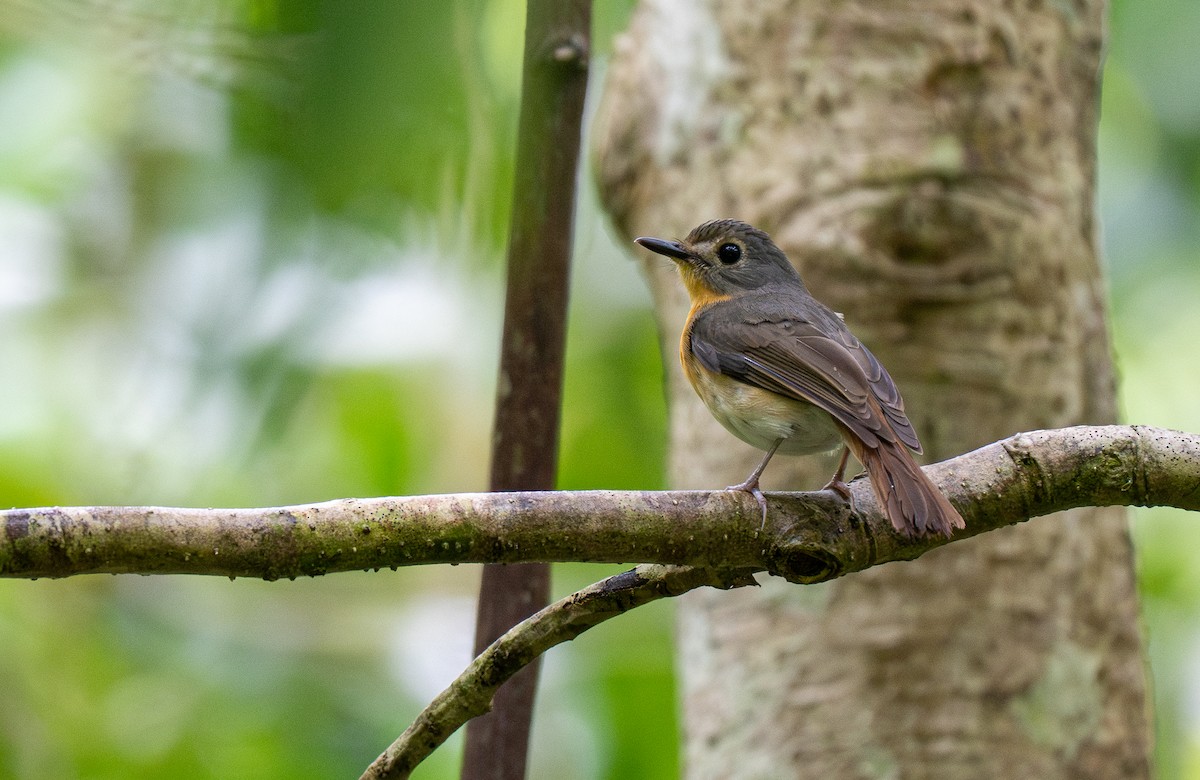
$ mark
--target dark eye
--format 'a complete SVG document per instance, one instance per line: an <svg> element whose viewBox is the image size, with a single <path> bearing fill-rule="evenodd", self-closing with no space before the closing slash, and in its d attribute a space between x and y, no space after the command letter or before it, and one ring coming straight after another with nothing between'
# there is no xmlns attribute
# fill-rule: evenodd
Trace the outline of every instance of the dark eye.
<svg viewBox="0 0 1200 780"><path fill-rule="evenodd" d="M731 265L739 261L742 255L742 250L740 246L734 243L725 243L719 247L717 253L718 259L724 264Z"/></svg>

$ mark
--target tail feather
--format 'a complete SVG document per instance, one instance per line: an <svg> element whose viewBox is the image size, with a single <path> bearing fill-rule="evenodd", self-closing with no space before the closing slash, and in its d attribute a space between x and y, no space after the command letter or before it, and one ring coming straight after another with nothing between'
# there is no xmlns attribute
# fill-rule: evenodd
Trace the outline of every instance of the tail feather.
<svg viewBox="0 0 1200 780"><path fill-rule="evenodd" d="M912 537L922 537L936 532L950 538L954 529L965 529L965 523L960 514L939 490L934 486L903 445L897 442L880 441L877 447L869 447L856 442L853 446L856 456L864 465L876 496L893 526L902 534Z"/></svg>

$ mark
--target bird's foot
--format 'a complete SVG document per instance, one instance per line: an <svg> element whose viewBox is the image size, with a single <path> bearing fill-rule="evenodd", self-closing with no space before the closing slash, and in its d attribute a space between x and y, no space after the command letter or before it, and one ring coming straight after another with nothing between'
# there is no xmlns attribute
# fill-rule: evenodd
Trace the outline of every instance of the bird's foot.
<svg viewBox="0 0 1200 780"><path fill-rule="evenodd" d="M821 490L829 490L837 494L848 502L851 500L851 492L848 484L842 479L835 475Z"/></svg>
<svg viewBox="0 0 1200 780"><path fill-rule="evenodd" d="M745 481L741 483L727 487L726 491L735 491L749 493L754 498L761 509L762 517L759 531L761 532L765 527L765 523L767 515L767 502L765 496L759 486L758 474L755 474Z"/></svg>
<svg viewBox="0 0 1200 780"><path fill-rule="evenodd" d="M848 485L844 480L844 476L850 453L849 445L843 446L837 468L829 481L821 490L830 490L842 497L847 503L851 503L851 493Z"/></svg>

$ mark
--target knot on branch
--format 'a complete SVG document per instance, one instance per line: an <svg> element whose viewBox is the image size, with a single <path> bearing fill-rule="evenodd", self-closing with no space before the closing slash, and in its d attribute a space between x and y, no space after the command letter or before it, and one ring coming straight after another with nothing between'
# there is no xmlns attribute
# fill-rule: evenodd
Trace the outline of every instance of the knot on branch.
<svg viewBox="0 0 1200 780"><path fill-rule="evenodd" d="M784 548L774 548L767 553L770 564L769 573L782 577L791 582L801 584L808 584L833 579L844 573L842 561L826 549L818 546L798 545Z"/></svg>

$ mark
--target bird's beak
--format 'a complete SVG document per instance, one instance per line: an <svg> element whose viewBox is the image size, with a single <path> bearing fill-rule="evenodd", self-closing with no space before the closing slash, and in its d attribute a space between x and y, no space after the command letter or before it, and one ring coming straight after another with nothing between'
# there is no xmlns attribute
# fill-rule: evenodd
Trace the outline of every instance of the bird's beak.
<svg viewBox="0 0 1200 780"><path fill-rule="evenodd" d="M692 256L679 241L669 241L662 239L650 237L637 237L635 242L651 251L676 260L690 260Z"/></svg>

